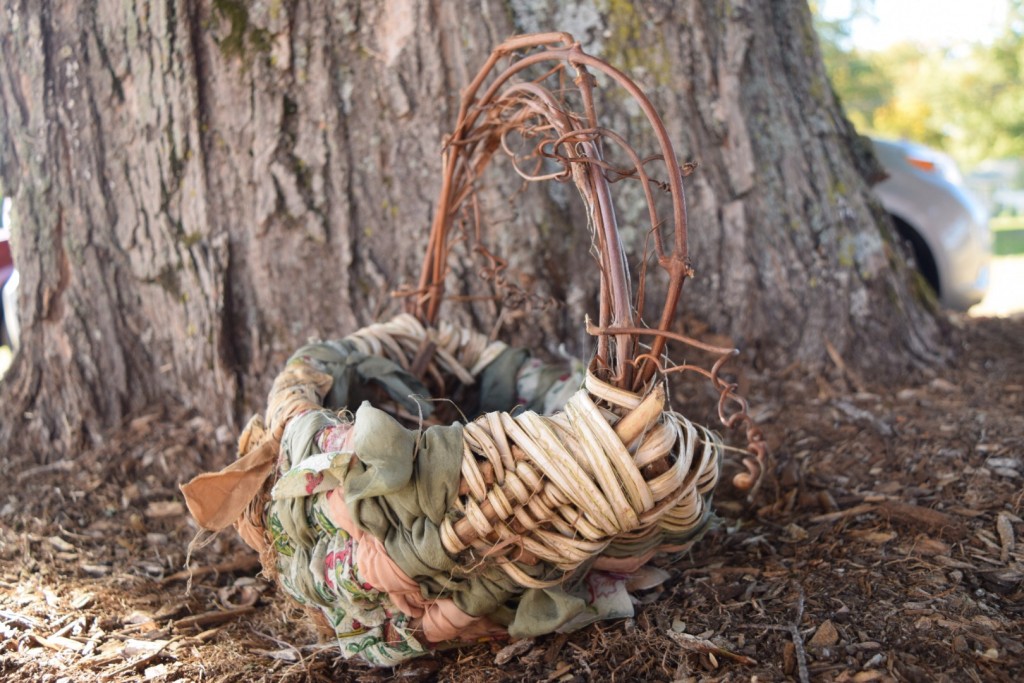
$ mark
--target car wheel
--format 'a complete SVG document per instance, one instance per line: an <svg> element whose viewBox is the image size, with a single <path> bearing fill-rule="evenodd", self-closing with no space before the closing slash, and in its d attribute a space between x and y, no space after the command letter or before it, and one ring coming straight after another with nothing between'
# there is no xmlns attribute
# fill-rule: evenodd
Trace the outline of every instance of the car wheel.
<svg viewBox="0 0 1024 683"><path fill-rule="evenodd" d="M898 244L903 254L911 265L918 271L937 296L941 291L936 262L928 245L917 231L905 221L897 216L891 215L898 234Z"/></svg>

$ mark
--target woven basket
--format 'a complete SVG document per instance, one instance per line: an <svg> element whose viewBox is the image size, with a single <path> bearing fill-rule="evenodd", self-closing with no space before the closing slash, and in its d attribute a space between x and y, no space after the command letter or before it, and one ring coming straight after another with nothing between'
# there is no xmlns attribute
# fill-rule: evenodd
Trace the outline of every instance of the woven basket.
<svg viewBox="0 0 1024 683"><path fill-rule="evenodd" d="M404 402L400 392L362 387L376 405L416 432L436 422L415 407L455 396L481 382L481 375L510 347L478 331L439 321L452 244L485 258L496 298L502 298L501 261L485 244L487 232L475 196L477 181L495 154L508 153L525 181L574 182L586 206L600 281L599 322L586 324L598 347L580 385L552 415L508 405L461 421L462 454L458 487L442 517L428 524L454 566L448 570L453 580L502 572L514 603L516 591L559 586L594 570L633 571L657 553L685 550L708 524L710 495L717 483L724 449L718 435L669 408L666 385L671 373L695 372L706 377L719 395L719 414L726 426L746 425L749 445L745 468L733 481L744 490L756 485L765 456L763 440L747 416L744 402L718 373L735 351L703 344L672 331L682 283L691 273L687 253L683 174L663 124L642 90L621 72L585 52L565 33L515 37L497 49L465 92L454 132L445 144L443 184L418 287L407 293L407 312L386 323L371 324L338 342L299 351L273 384L265 419L253 418L240 440L240 456L262 452L284 472L291 457L288 433L298 419L358 430L362 412L330 401L345 354L380 358L421 382L431 395ZM619 238L610 179L638 183L647 202L652 253L641 256L640 264L653 263L664 275L665 300L655 328L640 323L649 272L644 264L635 296ZM599 80L630 96L647 118L660 150L644 158L620 136L600 126L594 93ZM265 518L274 476L269 473L237 524L248 541L262 551L266 569L274 573L278 555ZM712 357L708 367L672 364L665 350L670 340ZM671 199L671 218L665 221L658 213L658 193ZM512 152L512 138L534 142L526 155ZM445 598L445 588L424 583L423 596ZM342 449L347 462L358 464L360 452ZM628 163L613 165L612 156Z"/></svg>

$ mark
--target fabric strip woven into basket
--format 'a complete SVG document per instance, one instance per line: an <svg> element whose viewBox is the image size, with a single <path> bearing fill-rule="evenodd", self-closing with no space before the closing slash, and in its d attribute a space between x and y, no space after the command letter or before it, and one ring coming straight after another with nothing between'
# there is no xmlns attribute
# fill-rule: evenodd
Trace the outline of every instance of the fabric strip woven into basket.
<svg viewBox="0 0 1024 683"><path fill-rule="evenodd" d="M623 75L585 53L563 33L512 39L498 50L466 92L456 131L446 151L444 186L419 288L412 295L411 312L364 328L340 340L310 344L298 350L272 385L265 418L253 417L239 441L239 459L222 471L201 475L183 487L189 507L203 530L218 531L233 523L249 545L260 552L264 568L337 641L346 656L358 656L376 665L393 665L442 644L505 637L520 638L576 629L597 620L633 615L630 589L647 587L668 575L646 565L656 554L686 551L707 528L724 452L720 437L670 408L665 379L673 372L694 371L707 377L719 394L719 413L726 425L746 424L751 456L735 482L746 489L755 484L765 449L733 387L718 372L732 351L703 345L670 330L679 288L688 273L680 170L660 127L667 182L652 181L638 154L632 170L613 169L602 152L601 139L622 140L596 126L587 65L611 75L648 110L649 103ZM443 291L450 240L476 178L510 132L548 135L538 148L565 168L558 179L574 181L587 205L599 257L601 307L595 357L588 365L569 359L550 364L477 331L436 320ZM653 187L667 185L675 210L674 250L656 239L659 262L670 276L663 324L651 331L638 323L643 294L632 302L608 189L608 175L639 179L650 202ZM539 83L567 67L576 71L586 115L573 114ZM692 364L672 366L663 350L670 339L719 356L709 371ZM510 80L519 70L549 59L563 65L532 81ZM520 49L538 49L495 77L497 61ZM657 238L662 224L651 204L651 222Z"/></svg>

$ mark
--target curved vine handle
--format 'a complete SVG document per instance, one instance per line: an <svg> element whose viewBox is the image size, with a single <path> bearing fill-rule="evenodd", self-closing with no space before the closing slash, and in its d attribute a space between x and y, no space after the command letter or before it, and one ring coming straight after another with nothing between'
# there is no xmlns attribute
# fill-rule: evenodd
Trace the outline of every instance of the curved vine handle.
<svg viewBox="0 0 1024 683"><path fill-rule="evenodd" d="M734 386L718 377L722 364L735 353L733 349L713 349L721 355L710 371L688 364L667 369L663 355L669 338L708 351L712 349L672 331L684 281L693 274L688 260L686 202L682 183L683 173L664 123L643 90L628 76L605 61L586 53L567 32L514 36L497 47L463 93L456 125L443 151L442 186L417 289L411 294L406 308L426 324L434 325L442 302L453 233L462 206L475 192L474 184L497 151L508 153L517 172L527 181L572 180L586 205L597 251L600 276L599 325L588 325L588 332L598 337L598 346L592 366L616 386L641 392L656 374L695 369L711 379L720 394L719 415L728 427L745 421L751 457L744 460L748 472L736 476L735 484L749 490L759 478L765 457L764 440L747 415L745 402L736 395ZM648 207L649 231L654 247L654 262L667 276L665 299L655 328L642 324L648 257L641 260L636 299L621 240L610 185L612 176L639 181ZM622 136L601 126L594 96L598 82L591 69L626 92L644 113L659 147L659 154L644 158L633 149ZM531 155L536 167L533 172L524 170L507 143L509 134L540 138ZM653 197L657 188L668 190L672 204L672 221L662 222ZM619 169L606 160L605 145L614 145L629 161L629 167ZM652 161L661 161L666 178L659 183L645 168ZM530 67L548 68L533 80L524 78ZM559 164L559 172L539 173L544 162ZM570 92L578 96L582 111L574 110L568 101ZM740 404L737 412L726 415L726 404ZM649 349L641 348L640 338L651 338ZM480 241L481 226L476 218L476 240ZM495 263L500 261L484 249L480 250ZM512 61L502 69L498 66L506 57ZM545 87L554 78L558 88ZM571 75L572 89L565 81Z"/></svg>
<svg viewBox="0 0 1024 683"><path fill-rule="evenodd" d="M524 105L524 98L532 105L530 113L544 118L559 135L551 142L569 154L551 153L560 158L588 205L600 255L601 292L600 323L603 328L630 328L637 324L629 274L621 244L604 158L603 141L612 140L636 162L632 171L642 183L647 196L658 265L669 273L669 285L657 330L671 329L683 282L691 272L687 260L685 196L682 186L682 172L664 125L645 93L628 76L605 61L584 52L577 41L564 32L513 37L494 50L487 62L464 92L456 126L445 148L442 188L421 273L417 299L410 308L427 324L435 322L443 294L453 220L461 203L472 190L472 183L500 146L509 129L495 124L502 115ZM667 171L667 181L673 204L674 245L667 250L653 200L651 182L638 155L620 137L600 127L594 99L595 80L587 68L598 70L620 86L638 103L655 133ZM583 113L569 111L564 96L557 96L537 82L513 82L513 78L536 64L553 64L546 77L570 67L577 73L573 81L583 103ZM633 385L632 357L638 345L635 335L617 335L613 359L607 337L599 342L598 361L607 367L614 367L613 380L622 387ZM498 71L498 62L516 51L539 48ZM646 384L655 370L650 363L642 364L636 383ZM651 352L656 358L664 349L665 339L657 335Z"/></svg>

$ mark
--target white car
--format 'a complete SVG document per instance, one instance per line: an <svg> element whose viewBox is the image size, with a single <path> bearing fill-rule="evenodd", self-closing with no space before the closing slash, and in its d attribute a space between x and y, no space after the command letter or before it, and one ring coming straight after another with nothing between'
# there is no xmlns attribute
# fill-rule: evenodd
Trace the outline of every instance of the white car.
<svg viewBox="0 0 1024 683"><path fill-rule="evenodd" d="M913 142L872 139L876 155L889 177L871 188L892 218L900 236L909 246L915 265L937 294L940 302L949 308L964 310L982 300L989 286L989 268L992 252L992 243L987 210L965 187L955 162L945 154Z"/></svg>
<svg viewBox="0 0 1024 683"><path fill-rule="evenodd" d="M0 197L0 345L7 344L16 349L19 341L19 329L16 308L18 280L18 274L14 267L10 246L10 202L8 198Z"/></svg>

